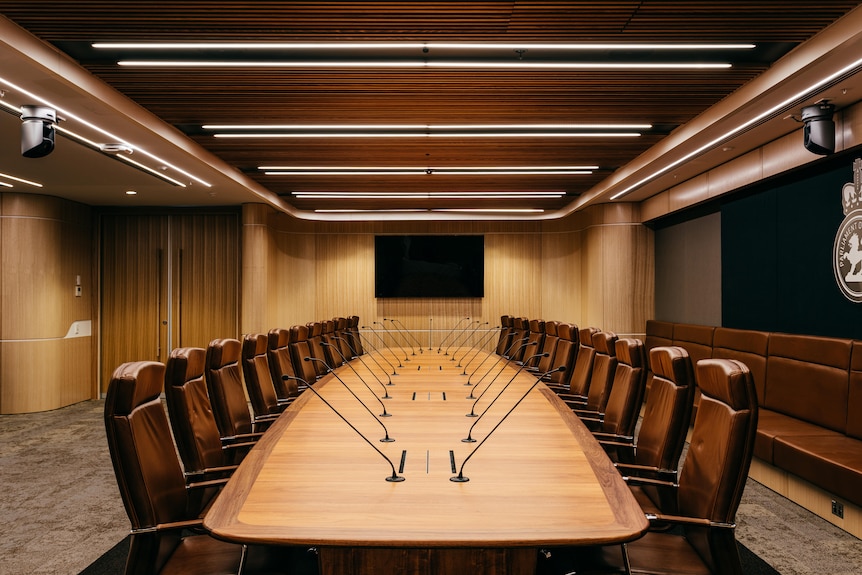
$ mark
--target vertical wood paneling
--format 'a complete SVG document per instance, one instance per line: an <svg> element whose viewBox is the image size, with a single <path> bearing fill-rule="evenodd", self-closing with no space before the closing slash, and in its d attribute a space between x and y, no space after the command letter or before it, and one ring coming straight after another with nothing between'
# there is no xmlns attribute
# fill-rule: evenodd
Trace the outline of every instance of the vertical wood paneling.
<svg viewBox="0 0 862 575"><path fill-rule="evenodd" d="M582 240L582 230L564 232L545 232L543 235L541 283L543 292L542 299L543 306L542 313L543 318L580 324L582 312L581 306L582 290L581 282Z"/></svg>
<svg viewBox="0 0 862 575"><path fill-rule="evenodd" d="M3 272L0 282L0 413L18 413L52 409L93 397L93 338L89 336L65 338L73 322L92 320L92 255L90 210L85 206L54 197L11 193L0 195L0 266ZM81 277L82 297L75 297L76 275Z"/></svg>

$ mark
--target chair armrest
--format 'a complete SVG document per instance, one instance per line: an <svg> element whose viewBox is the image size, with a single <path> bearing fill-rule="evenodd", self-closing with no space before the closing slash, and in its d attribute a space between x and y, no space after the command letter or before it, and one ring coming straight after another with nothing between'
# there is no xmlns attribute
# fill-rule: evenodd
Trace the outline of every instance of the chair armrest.
<svg viewBox="0 0 862 575"><path fill-rule="evenodd" d="M236 449L245 448L250 448L257 444L253 441L251 442L231 443L222 445L222 450Z"/></svg>
<svg viewBox="0 0 862 575"><path fill-rule="evenodd" d="M263 436L263 432L253 432L251 433L243 434L239 434L232 436L221 437L222 445L231 445L235 442L245 442L249 441L254 442L258 440Z"/></svg>
<svg viewBox="0 0 862 575"><path fill-rule="evenodd" d="M718 522L703 518L661 514L647 513L646 517L651 524L656 523L667 525L668 524L696 526L700 526L714 528L735 529L736 523L730 523Z"/></svg>
<svg viewBox="0 0 862 575"><path fill-rule="evenodd" d="M187 490L200 489L204 489L212 487L221 486L225 485L229 478L218 478L220 479L215 479L193 482L187 484L186 487Z"/></svg>
<svg viewBox="0 0 862 575"><path fill-rule="evenodd" d="M604 432L594 432L594 437L601 442L605 442L634 447L634 436L626 436Z"/></svg>
<svg viewBox="0 0 862 575"><path fill-rule="evenodd" d="M151 527L132 529L130 534L151 533L166 531L192 529L198 527L202 527L204 521L200 518L159 524Z"/></svg>
<svg viewBox="0 0 862 575"><path fill-rule="evenodd" d="M222 466L210 468L206 468L201 470L190 472L186 472L185 475L187 479L193 482L189 484L197 483L199 481L206 481L205 477L217 474L233 473L239 465L230 465L228 466Z"/></svg>

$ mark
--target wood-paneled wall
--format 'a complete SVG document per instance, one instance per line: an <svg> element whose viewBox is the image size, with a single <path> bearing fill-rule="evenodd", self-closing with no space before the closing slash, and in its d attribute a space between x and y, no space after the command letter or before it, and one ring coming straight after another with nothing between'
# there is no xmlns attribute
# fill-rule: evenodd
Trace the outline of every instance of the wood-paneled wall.
<svg viewBox="0 0 862 575"><path fill-rule="evenodd" d="M92 224L90 207L49 196L12 193L1 193L0 198L0 359L0 412L5 414L49 410L93 397L94 393L93 310ZM74 294L80 276L81 298Z"/></svg>
<svg viewBox="0 0 862 575"><path fill-rule="evenodd" d="M417 334L422 343L436 344L465 316L482 322L472 342L478 341L483 330L497 327L501 314L566 321L612 330L622 335L642 335L646 321L653 313L654 271L652 231L640 224L637 208L629 203L594 207L557 222L407 222L317 223L301 222L262 205L245 205L243 213L244 270L242 332L255 332L338 316L358 314L362 324L384 332L395 327L383 319L393 319ZM374 298L374 236L382 234L483 234L485 238L485 298L424 298Z"/></svg>

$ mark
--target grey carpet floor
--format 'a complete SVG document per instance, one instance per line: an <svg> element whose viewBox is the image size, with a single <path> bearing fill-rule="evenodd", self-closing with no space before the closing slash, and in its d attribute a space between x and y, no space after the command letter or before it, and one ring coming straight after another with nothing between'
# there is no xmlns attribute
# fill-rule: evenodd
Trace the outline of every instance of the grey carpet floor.
<svg viewBox="0 0 862 575"><path fill-rule="evenodd" d="M0 575L41 574L76 575L127 536L129 525L118 491L108 453L102 418L103 401L87 401L58 410L36 414L0 416ZM784 575L857 575L862 572L862 542L757 483L749 479L738 514L737 539Z"/></svg>

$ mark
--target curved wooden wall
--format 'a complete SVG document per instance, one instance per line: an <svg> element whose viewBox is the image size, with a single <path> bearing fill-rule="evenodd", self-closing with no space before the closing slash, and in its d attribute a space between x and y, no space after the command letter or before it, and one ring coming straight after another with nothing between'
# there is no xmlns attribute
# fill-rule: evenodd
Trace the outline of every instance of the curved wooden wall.
<svg viewBox="0 0 862 575"><path fill-rule="evenodd" d="M95 397L94 373L93 320L92 226L90 207L53 197L3 192L0 196L0 326L0 413L7 414L49 410ZM75 287L79 276L82 296L76 298Z"/></svg>

